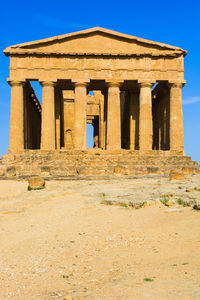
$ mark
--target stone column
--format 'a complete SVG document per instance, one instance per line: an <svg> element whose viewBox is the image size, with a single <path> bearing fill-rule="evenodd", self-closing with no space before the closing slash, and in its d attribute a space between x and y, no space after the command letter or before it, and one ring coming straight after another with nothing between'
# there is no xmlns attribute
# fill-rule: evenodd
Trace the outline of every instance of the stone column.
<svg viewBox="0 0 200 300"><path fill-rule="evenodd" d="M76 82L74 83L75 89L75 94L74 115L74 148L80 150L86 150L87 148L87 97L87 83L85 82Z"/></svg>
<svg viewBox="0 0 200 300"><path fill-rule="evenodd" d="M160 102L159 97L158 95L154 95L153 102L152 101L153 108L152 106L153 122L153 150L159 150L159 123L161 118L160 113Z"/></svg>
<svg viewBox="0 0 200 300"><path fill-rule="evenodd" d="M120 102L120 83L118 82L111 82L113 83L108 83L108 94L107 115L107 147L105 147L109 150L120 150L121 148L121 123Z"/></svg>
<svg viewBox="0 0 200 300"><path fill-rule="evenodd" d="M102 149L104 149L104 138L105 140L104 135L104 97L102 98L100 98L99 111L100 112L99 117L99 147Z"/></svg>
<svg viewBox="0 0 200 300"><path fill-rule="evenodd" d="M183 152L184 147L183 126L183 122L182 101L182 88L184 84L185 83L170 83L170 150L174 151Z"/></svg>
<svg viewBox="0 0 200 300"><path fill-rule="evenodd" d="M41 139L41 149L44 150L55 150L55 143L56 145L55 136L55 91L54 86L55 88L55 82L54 82L48 81L50 82L41 82L42 88L43 86L42 95L42 118Z"/></svg>
<svg viewBox="0 0 200 300"><path fill-rule="evenodd" d="M55 113L56 131L56 149L58 149L58 151L61 147L61 107L62 91L61 89L56 88L55 91Z"/></svg>
<svg viewBox="0 0 200 300"><path fill-rule="evenodd" d="M24 148L24 96L23 87L25 83L26 82L18 81L8 81L8 82L11 87L11 98L10 119L10 130L9 145L9 149L11 152L15 152L22 151Z"/></svg>
<svg viewBox="0 0 200 300"><path fill-rule="evenodd" d="M141 151L145 151L152 150L153 138L153 131L152 110L152 97L151 88L153 83L151 82L139 82L140 84L140 98L139 119L139 148Z"/></svg>
<svg viewBox="0 0 200 300"><path fill-rule="evenodd" d="M103 90L105 91L102 91L102 93L104 96L103 114L103 127L102 142L103 150L107 149L106 148L107 142L107 116L108 100L108 94L107 90Z"/></svg>
<svg viewBox="0 0 200 300"><path fill-rule="evenodd" d="M130 149L132 150L139 149L139 93L137 92L130 92L130 109L129 107L130 115Z"/></svg>

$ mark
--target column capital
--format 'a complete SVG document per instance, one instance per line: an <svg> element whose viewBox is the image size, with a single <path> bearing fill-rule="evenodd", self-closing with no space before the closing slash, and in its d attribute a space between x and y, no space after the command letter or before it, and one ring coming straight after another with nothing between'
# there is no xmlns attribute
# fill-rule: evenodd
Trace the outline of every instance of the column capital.
<svg viewBox="0 0 200 300"><path fill-rule="evenodd" d="M13 80L8 79L7 81L8 83L11 87L18 86L23 86L27 83L25 81L21 81Z"/></svg>
<svg viewBox="0 0 200 300"><path fill-rule="evenodd" d="M184 81L168 81L169 88L170 87L176 87L180 88L184 87L184 86L186 82L186 80L182 80Z"/></svg>
<svg viewBox="0 0 200 300"><path fill-rule="evenodd" d="M153 80L138 80L138 84L140 88L143 87L148 87L152 88L152 86L157 82Z"/></svg>
<svg viewBox="0 0 200 300"><path fill-rule="evenodd" d="M47 86L55 87L56 83L57 82L51 81L40 81L40 84L42 87Z"/></svg>
<svg viewBox="0 0 200 300"><path fill-rule="evenodd" d="M86 87L90 84L87 82L73 82L74 87L83 87L88 88Z"/></svg>
<svg viewBox="0 0 200 300"><path fill-rule="evenodd" d="M106 80L106 83L107 87L120 87L123 83L125 81L120 80L116 80L110 81L112 80Z"/></svg>
<svg viewBox="0 0 200 300"><path fill-rule="evenodd" d="M124 80L118 79L106 79L105 81L107 86L110 87L120 87L121 84L124 83Z"/></svg>
<svg viewBox="0 0 200 300"><path fill-rule="evenodd" d="M73 78L72 81L72 83L74 86L75 87L79 86L86 87L89 85L90 81L90 80L86 78L87 79L81 78Z"/></svg>

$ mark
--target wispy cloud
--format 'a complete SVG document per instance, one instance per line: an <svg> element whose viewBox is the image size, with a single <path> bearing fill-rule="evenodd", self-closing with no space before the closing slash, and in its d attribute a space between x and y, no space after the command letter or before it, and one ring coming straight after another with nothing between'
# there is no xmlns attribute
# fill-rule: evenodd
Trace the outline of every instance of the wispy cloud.
<svg viewBox="0 0 200 300"><path fill-rule="evenodd" d="M85 29L92 27L94 27L93 26L86 24L81 24L77 22L73 22L59 18L58 18L51 16L39 14L36 14L35 17L38 22L43 25L47 27L61 29L65 29L63 30L70 29L74 29L78 30Z"/></svg>
<svg viewBox="0 0 200 300"><path fill-rule="evenodd" d="M183 100L183 105L192 104L200 102L200 96L193 96L195 97L191 97L184 99Z"/></svg>

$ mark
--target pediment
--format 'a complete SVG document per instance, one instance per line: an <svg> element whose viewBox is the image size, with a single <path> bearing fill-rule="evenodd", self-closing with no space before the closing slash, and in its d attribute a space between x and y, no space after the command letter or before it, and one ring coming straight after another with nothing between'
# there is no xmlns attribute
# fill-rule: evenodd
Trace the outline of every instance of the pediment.
<svg viewBox="0 0 200 300"><path fill-rule="evenodd" d="M49 55L53 54L58 55L126 55L135 55L172 56L180 55L181 54L186 55L186 51L180 48L160 43L147 40L124 34L101 28L93 28L86 30L77 32L41 40L17 45L11 46L4 50L4 53L8 56L15 54L26 54Z"/></svg>

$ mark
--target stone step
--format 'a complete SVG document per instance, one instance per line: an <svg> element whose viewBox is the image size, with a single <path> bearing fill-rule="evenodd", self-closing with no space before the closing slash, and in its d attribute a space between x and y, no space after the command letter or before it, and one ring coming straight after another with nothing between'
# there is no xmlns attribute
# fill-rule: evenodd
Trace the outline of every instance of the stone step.
<svg viewBox="0 0 200 300"><path fill-rule="evenodd" d="M66 158L60 157L52 159L44 157L31 157L19 158L8 160L8 162L12 162L19 163L21 162L26 163L32 163L37 162L48 163L58 161L64 162L62 161L84 162L88 162L92 161L99 162L103 161L108 162L112 162L114 161L126 163L130 162L145 163L150 161L153 162L173 163L174 162L189 162L193 160L189 159L188 159L184 157L181 158L177 157L172 158L154 157L149 157L143 158L145 157L139 158L141 157L135 158L136 157L124 158L118 157L108 158L96 157L92 156L94 157L86 157L70 158ZM6 163L5 159L4 161L0 163Z"/></svg>
<svg viewBox="0 0 200 300"><path fill-rule="evenodd" d="M63 167L61 166L70 167L81 165L102 166L117 165L136 166L140 165L141 166L145 166L149 165L156 166L167 166L169 165L174 167L177 166L198 166L198 163L193 161L184 161L179 160L179 161L175 160L170 162L168 161L156 160L154 161L150 160L136 161L128 160L130 161L108 160L109 161L101 160L96 160L92 159L94 160L81 160L77 161L69 160L62 160L50 161L52 160L44 161L35 161L27 163L27 161L12 161L11 160L10 165L16 165L14 164L21 165L25 165L33 164L39 166L41 165L46 166L58 166Z"/></svg>
<svg viewBox="0 0 200 300"><path fill-rule="evenodd" d="M117 164L103 165L98 164L94 165L87 164L87 165L82 164L74 165L58 165L54 164L56 165L49 165L41 166L37 165L29 166L19 165L15 165L15 167L21 171L35 169L35 170L39 170L42 172L49 172L52 170L61 170L80 169L82 168L87 169L93 169L104 170L118 168L134 170L135 169L163 169L161 170L172 168L180 168L178 169L187 168L193 169L197 168L197 166L187 165L158 165L156 166L151 164L147 165L139 165L141 164L133 165L125 165L127 164L121 165Z"/></svg>
<svg viewBox="0 0 200 300"><path fill-rule="evenodd" d="M99 167L104 168L112 166L117 166L130 168L143 167L154 167L165 168L172 167L170 168L193 167L198 167L198 164L192 163L178 163L170 164L154 163L156 164L148 163L137 163L139 164L133 163L127 163L129 164L123 163L114 162L110 163L101 162L83 163L66 163L64 162L62 163L58 162L60 163L50 164L32 164L36 167L42 168L43 165L43 167L54 168L64 168L83 167ZM11 164L9 165L13 166L17 165L22 167L23 168L23 164ZM24 168L27 168L26 165Z"/></svg>
<svg viewBox="0 0 200 300"><path fill-rule="evenodd" d="M124 157L122 158L131 157L159 157L169 158L178 157L183 158L184 156L187 160L192 158L189 156L176 155L168 154L164 154L168 152L163 151L158 153L154 151L153 155L149 154L145 154L145 155L140 152L119 152L110 153L109 151L93 153L78 151L69 153L67 152L46 152L48 153L35 151L34 152L30 151L31 152L25 152L21 154L17 154L13 155L10 154L2 156L2 159L4 159L32 157L36 158L39 157L53 158L53 159L61 157L72 157L74 158L82 156L83 157L116 157Z"/></svg>
<svg viewBox="0 0 200 300"><path fill-rule="evenodd" d="M39 175L56 178L57 176L64 177L86 177L91 176L95 177L112 176L116 176L120 175L127 176L137 176L152 174L167 175L172 168L186 169L185 173L200 173L200 169L197 162L191 160L191 156L172 155L174 156L165 155L165 153L158 153L154 155L139 155L139 153L123 152L119 152L119 154L107 153L86 153L79 151L75 153L73 152L58 152L50 153L52 152L39 153L36 151L30 151L17 155L11 155L3 156L0 166L0 177L3 173L7 176L19 176L24 177L32 175Z"/></svg>

